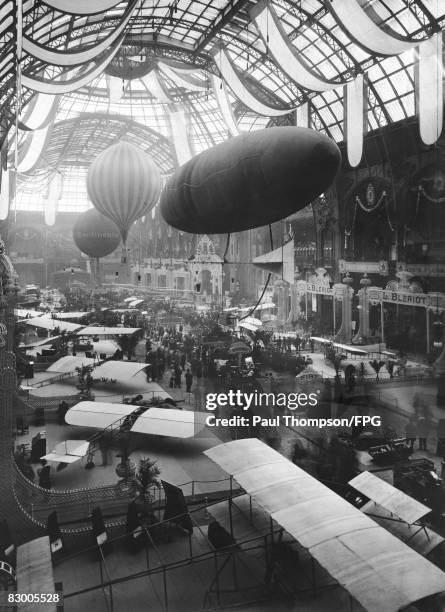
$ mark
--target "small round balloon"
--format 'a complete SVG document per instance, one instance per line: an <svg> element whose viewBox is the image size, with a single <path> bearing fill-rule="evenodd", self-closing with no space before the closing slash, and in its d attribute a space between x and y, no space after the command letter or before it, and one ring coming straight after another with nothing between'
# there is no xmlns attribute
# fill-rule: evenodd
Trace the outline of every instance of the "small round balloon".
<svg viewBox="0 0 445 612"><path fill-rule="evenodd" d="M121 238L120 232L115 223L108 218L101 214L94 208L92 208L79 216L73 228L73 238L76 245L82 252L92 258L97 259L109 255L118 247Z"/></svg>
<svg viewBox="0 0 445 612"><path fill-rule="evenodd" d="M87 177L87 189L89 197L97 210L112 220L120 230L124 246L131 226L135 220L145 215L157 202L161 188L161 176L159 170L148 154L127 142L120 142L104 150L93 162L89 169Z"/></svg>

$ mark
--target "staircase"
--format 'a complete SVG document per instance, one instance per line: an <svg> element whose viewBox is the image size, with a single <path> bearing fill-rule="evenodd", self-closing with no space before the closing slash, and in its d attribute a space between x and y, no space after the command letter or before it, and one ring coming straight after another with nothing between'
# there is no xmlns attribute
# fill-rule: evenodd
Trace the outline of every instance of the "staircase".
<svg viewBox="0 0 445 612"><path fill-rule="evenodd" d="M133 412L118 419L108 426L99 432L95 433L91 437L87 439L89 446L87 457L87 464L92 462L95 454L100 448L102 441L108 438L111 439L115 435L129 432L138 417L150 408L146 406L136 406Z"/></svg>

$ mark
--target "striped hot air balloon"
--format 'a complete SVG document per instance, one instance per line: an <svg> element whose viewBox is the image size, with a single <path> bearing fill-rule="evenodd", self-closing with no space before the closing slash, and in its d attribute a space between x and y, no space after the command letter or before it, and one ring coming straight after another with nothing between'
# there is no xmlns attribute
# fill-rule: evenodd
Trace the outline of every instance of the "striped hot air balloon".
<svg viewBox="0 0 445 612"><path fill-rule="evenodd" d="M161 176L159 170L148 154L129 143L121 141L105 150L94 160L89 169L87 177L87 189L89 197L97 210L115 223L119 229L123 240L124 252L129 229L135 220L145 215L157 202L161 188Z"/></svg>

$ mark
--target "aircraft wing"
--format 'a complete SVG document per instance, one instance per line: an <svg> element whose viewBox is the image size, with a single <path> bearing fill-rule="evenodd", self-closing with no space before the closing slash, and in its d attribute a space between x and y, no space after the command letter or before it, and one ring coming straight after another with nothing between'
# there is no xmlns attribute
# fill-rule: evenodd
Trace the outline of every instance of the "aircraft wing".
<svg viewBox="0 0 445 612"><path fill-rule="evenodd" d="M87 455L89 447L89 442L84 440L69 440L58 443L55 447L54 450L41 458L51 462L62 463L66 463L70 464L80 460L83 457Z"/></svg>
<svg viewBox="0 0 445 612"><path fill-rule="evenodd" d="M166 436L180 438L189 438L193 437L203 429L205 425L205 414L175 409L154 408L154 407L149 409L137 418L131 429L132 432L145 434Z"/></svg>
<svg viewBox="0 0 445 612"><path fill-rule="evenodd" d="M65 415L65 420L67 424L85 427L104 429L124 417L129 415L141 407L137 405L125 404L120 404L108 402L83 401L70 408Z"/></svg>

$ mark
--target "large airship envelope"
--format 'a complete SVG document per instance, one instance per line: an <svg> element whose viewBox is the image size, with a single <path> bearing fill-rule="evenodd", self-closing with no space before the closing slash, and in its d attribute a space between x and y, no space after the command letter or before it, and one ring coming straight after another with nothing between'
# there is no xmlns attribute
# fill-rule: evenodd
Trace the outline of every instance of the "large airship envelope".
<svg viewBox="0 0 445 612"><path fill-rule="evenodd" d="M341 154L336 144L328 137L311 129L289 126L269 128L238 136L201 153L180 167L167 183L161 196L161 212L166 222L173 227L182 231L205 234L237 232L266 225L284 218L306 206L331 185L340 166Z"/></svg>

